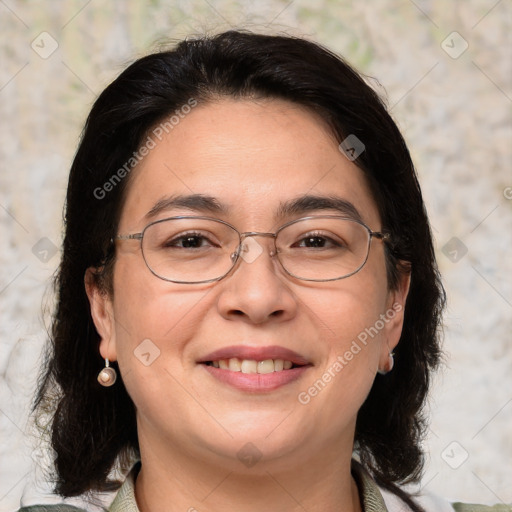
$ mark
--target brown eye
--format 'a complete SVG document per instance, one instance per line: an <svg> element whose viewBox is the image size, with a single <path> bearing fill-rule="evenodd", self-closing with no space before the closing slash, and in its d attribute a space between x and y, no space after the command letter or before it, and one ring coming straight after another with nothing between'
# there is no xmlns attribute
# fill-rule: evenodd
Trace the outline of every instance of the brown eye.
<svg viewBox="0 0 512 512"><path fill-rule="evenodd" d="M211 240L202 234L196 233L187 233L182 235L173 237L173 238L166 241L163 245L164 248L168 248L189 249L195 249L209 247L218 247Z"/></svg>
<svg viewBox="0 0 512 512"><path fill-rule="evenodd" d="M324 235L318 234L311 234L303 237L291 246L293 247L308 248L317 248L321 249L326 248L338 248L343 247L343 244L337 241L330 237Z"/></svg>

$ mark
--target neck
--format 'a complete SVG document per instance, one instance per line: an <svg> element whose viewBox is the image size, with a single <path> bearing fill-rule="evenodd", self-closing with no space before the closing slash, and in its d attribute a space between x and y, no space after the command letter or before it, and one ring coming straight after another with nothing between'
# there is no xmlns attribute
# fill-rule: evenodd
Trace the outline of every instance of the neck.
<svg viewBox="0 0 512 512"><path fill-rule="evenodd" d="M199 459L175 446L170 454L168 442L165 447L147 446L141 442L141 458L142 466L135 485L136 499L140 512L152 512L163 510L170 512L229 512L233 511L256 512L263 510L270 512L328 512L332 511L361 512L357 486L350 472L351 450L344 453L331 447L310 457L286 462L264 461L264 457L253 466L240 472L240 460L224 463Z"/></svg>

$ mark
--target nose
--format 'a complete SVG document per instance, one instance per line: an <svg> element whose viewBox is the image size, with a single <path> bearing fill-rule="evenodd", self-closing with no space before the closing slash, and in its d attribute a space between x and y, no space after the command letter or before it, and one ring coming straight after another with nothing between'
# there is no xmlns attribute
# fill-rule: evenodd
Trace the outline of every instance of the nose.
<svg viewBox="0 0 512 512"><path fill-rule="evenodd" d="M271 239L256 241L252 232L250 237L244 238L241 249L238 263L232 273L219 283L221 290L218 300L218 310L223 317L230 320L241 319L254 324L261 324L267 322L277 322L289 320L295 316L298 304L295 296L290 287L290 283L282 271L278 262L273 256L273 243Z"/></svg>

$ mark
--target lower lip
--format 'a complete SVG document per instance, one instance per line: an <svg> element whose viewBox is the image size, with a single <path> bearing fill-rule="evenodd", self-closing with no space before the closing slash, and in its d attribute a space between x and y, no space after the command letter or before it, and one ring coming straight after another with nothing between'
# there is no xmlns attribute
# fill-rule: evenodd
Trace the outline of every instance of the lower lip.
<svg viewBox="0 0 512 512"><path fill-rule="evenodd" d="M209 365L201 364L212 376L220 381L240 390L250 392L255 392L272 391L280 387L290 383L300 378L312 365L307 365L290 369L265 374L251 373L248 374L237 371L233 371L217 368Z"/></svg>

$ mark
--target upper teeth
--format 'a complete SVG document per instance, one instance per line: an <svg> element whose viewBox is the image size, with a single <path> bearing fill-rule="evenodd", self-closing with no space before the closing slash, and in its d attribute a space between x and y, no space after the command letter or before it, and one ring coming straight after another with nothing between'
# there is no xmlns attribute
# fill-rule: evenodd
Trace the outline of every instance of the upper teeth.
<svg viewBox="0 0 512 512"><path fill-rule="evenodd" d="M292 362L290 361L279 359L269 359L260 361L245 359L241 360L237 358L232 358L228 359L223 359L212 362L213 366L222 369L233 371L240 371L243 373L257 373L262 374L271 373L275 371L287 370L292 367Z"/></svg>

